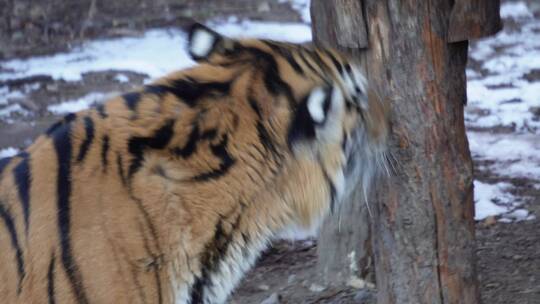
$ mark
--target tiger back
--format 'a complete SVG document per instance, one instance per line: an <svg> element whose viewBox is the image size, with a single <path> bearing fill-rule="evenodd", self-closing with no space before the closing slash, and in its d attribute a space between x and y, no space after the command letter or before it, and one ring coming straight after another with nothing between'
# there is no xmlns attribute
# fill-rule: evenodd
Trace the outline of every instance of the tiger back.
<svg viewBox="0 0 540 304"><path fill-rule="evenodd" d="M314 229L343 196L347 185L371 180L379 157L384 154L388 133L388 108L376 98L369 98L364 78L353 61L332 50L266 40L228 38L196 23L189 32L189 52L198 65L168 75L137 90L109 100L96 108L68 115L54 125L25 151L13 157L0 160L0 295L8 303L224 303L232 290L273 238L290 229ZM346 168L355 154L357 169Z"/></svg>

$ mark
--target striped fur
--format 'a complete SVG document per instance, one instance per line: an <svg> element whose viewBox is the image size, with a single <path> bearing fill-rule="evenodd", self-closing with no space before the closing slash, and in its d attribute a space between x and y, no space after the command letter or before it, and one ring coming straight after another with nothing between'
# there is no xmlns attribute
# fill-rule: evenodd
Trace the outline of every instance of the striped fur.
<svg viewBox="0 0 540 304"><path fill-rule="evenodd" d="M22 154L0 161L0 296L5 303L223 303L242 276L253 264L259 254L274 237L293 228L313 229L339 200L347 185L370 180L377 156L384 151L388 130L385 105L375 99L368 100L364 81L355 64L335 51L266 40L235 40L224 37L200 25L195 25L191 32L192 46L190 50L199 62L197 66L171 74L136 91L112 99L97 108L69 115L54 125ZM345 168L352 154L363 156L355 161L370 174Z"/></svg>

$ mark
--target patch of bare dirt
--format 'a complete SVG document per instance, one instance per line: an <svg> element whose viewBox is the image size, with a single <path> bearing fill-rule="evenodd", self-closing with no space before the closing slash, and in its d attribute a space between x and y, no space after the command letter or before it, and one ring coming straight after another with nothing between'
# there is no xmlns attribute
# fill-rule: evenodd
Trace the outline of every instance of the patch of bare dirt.
<svg viewBox="0 0 540 304"><path fill-rule="evenodd" d="M357 289L347 286L330 287L324 286L317 281L319 275L316 271L316 244L315 240L292 242L282 241L276 242L272 248L265 253L252 271L248 274L234 294L230 303L238 304L249 303L262 303L266 301L273 304L328 304L332 303L341 304L375 304L375 289Z"/></svg>
<svg viewBox="0 0 540 304"><path fill-rule="evenodd" d="M25 110L25 114L12 117L7 121L0 120L0 147L26 147L40 134L59 118L46 109L51 105L79 98L91 93L101 92L108 96L122 93L141 85L147 76L129 71L104 71L83 74L80 81L53 80L50 76L36 76L19 79L13 79L0 84L8 87L9 90L22 90L26 87L35 87L25 98L16 98L8 99L8 104L4 107L14 104L18 104ZM122 75L128 79L125 83L116 79L117 75Z"/></svg>

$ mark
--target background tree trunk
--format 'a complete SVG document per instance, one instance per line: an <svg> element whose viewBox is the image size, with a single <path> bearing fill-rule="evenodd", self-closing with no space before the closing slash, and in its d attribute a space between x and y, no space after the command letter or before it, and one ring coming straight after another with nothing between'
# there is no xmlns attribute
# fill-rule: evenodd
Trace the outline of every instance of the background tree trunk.
<svg viewBox="0 0 540 304"><path fill-rule="evenodd" d="M361 187L356 187L349 197L324 222L320 231L317 250L318 254L317 266L323 282L327 285L341 286L350 285L361 286L367 282L374 283L370 215L365 203L365 195ZM314 41L318 44L325 45L330 45L359 59L363 58L361 50L367 47L367 33L362 12L362 3L357 0L338 0L334 1L320 0L311 0L311 11ZM353 187L357 185L347 185Z"/></svg>
<svg viewBox="0 0 540 304"><path fill-rule="evenodd" d="M475 266L474 213L472 163L465 130L463 108L466 102L466 86L465 69L467 58L468 38L489 35L500 29L497 0L450 1L446 0L365 0L361 1L345 0L334 1L312 0L312 14L315 43L332 45L358 54L365 66L370 85L383 99L391 101L393 130L391 151L396 161L396 171L387 182L379 184L376 199L371 204L375 212L372 224L378 303L479 303L479 292ZM365 243L369 229L365 210L361 207L347 207L347 204L363 205L353 196L343 207L341 215L337 214L326 222L319 240L319 266L322 271L336 269L349 269L351 249L362 253L355 257L361 261L368 260L367 251L358 251Z"/></svg>
<svg viewBox="0 0 540 304"><path fill-rule="evenodd" d="M364 195L362 192L361 187L357 187L346 203L342 204L334 214L326 219L320 232L317 249L318 257L317 266L322 278L323 284L334 286L353 285L351 286L361 287L368 283L373 284L374 280L371 239L371 235L369 215L364 203Z"/></svg>

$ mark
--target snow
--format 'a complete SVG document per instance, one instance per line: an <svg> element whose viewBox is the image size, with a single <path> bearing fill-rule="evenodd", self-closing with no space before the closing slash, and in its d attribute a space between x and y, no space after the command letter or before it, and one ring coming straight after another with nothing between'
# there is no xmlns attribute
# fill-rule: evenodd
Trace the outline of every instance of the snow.
<svg viewBox="0 0 540 304"><path fill-rule="evenodd" d="M529 82L525 77L531 72L540 70L540 20L532 19L515 31L504 30L495 36L479 41L471 46L471 57L476 60L483 61L481 67L488 76L481 79L476 71L468 71L468 109L488 109L490 114L487 118L476 111L467 111L467 126L486 128L497 126L515 126L518 131L531 131L539 133L540 129L540 120L534 119L531 109L540 106L540 82ZM525 4L521 3L507 3L502 6L501 11L520 13L520 16L528 17L532 16ZM527 9L528 15L522 12ZM496 48L499 52L495 53Z"/></svg>
<svg viewBox="0 0 540 304"><path fill-rule="evenodd" d="M10 157L16 155L18 153L18 149L11 147L7 147L9 148L0 149L0 159L7 157Z"/></svg>
<svg viewBox="0 0 540 304"><path fill-rule="evenodd" d="M475 203L475 220L481 220L491 216L496 216L507 212L511 210L513 206L513 202L515 201L515 197L508 193L507 190L512 187L510 184L504 183L500 183L492 185L484 183L478 181L474 181Z"/></svg>
<svg viewBox="0 0 540 304"><path fill-rule="evenodd" d="M146 74L150 77L145 82L176 70L188 67L194 64L186 49L186 33L178 30L151 30L139 37L134 37L92 41L87 43L71 52L48 56L35 57L23 60L18 59L2 62L0 64L8 72L0 73L0 80L27 77L34 75L49 75L55 79L63 79L67 81L78 81L82 79L82 74L90 71L125 70ZM301 23L283 23L251 21L247 20L239 21L235 17L227 19L231 22L212 21L207 24L223 35L234 37L254 37L277 40L283 40L300 43L311 40L311 30L309 25ZM86 109L103 95L91 94L75 100L51 106L47 109L55 114L59 114ZM0 105L7 104L9 98L24 98L29 90L9 92L6 87L0 87ZM20 110L17 106L11 106L5 109L0 110L0 116L5 116ZM114 79L120 82L126 82L130 79L125 75L119 73Z"/></svg>
<svg viewBox="0 0 540 304"><path fill-rule="evenodd" d="M504 218L512 220L519 221L531 219L531 215L529 211L524 209L517 209L505 215L504 214Z"/></svg>
<svg viewBox="0 0 540 304"><path fill-rule="evenodd" d="M118 74L113 78L117 81L121 83L127 83L129 81L129 77L123 74Z"/></svg>
<svg viewBox="0 0 540 304"><path fill-rule="evenodd" d="M531 78L526 75L540 70L540 20L533 18L533 14L524 1L510 3L504 3L501 7L501 16L506 19L513 19L519 22L518 26L507 28L496 35L471 44L470 57L480 63L480 69L469 68L467 72L468 82L467 88L468 102L465 115L470 147L474 159L480 162L479 170L487 170L496 176L507 180L515 178L525 178L540 185L540 124L540 117L533 113L540 104L540 79ZM514 187L506 183L491 184L475 181L476 220L480 220L490 216L501 216L500 221L507 222L533 219L536 217L521 207L523 200L510 194ZM507 132L491 132L491 127L506 126Z"/></svg>
<svg viewBox="0 0 540 304"><path fill-rule="evenodd" d="M15 103L2 108L0 108L0 119L7 118L8 118L14 114L15 113L22 115L27 115L28 113L28 111L24 109L18 104Z"/></svg>
<svg viewBox="0 0 540 304"><path fill-rule="evenodd" d="M0 74L0 80L27 77L33 75L49 75L56 79L63 79L69 81L79 81L83 73L91 71L118 70L129 70L147 74L153 78L158 77L177 69L184 68L193 63L185 51L186 37L185 33L178 30L170 30L150 30L140 37L121 38L105 40L99 40L87 43L69 53L63 53L51 56L41 56L23 60L17 59L0 63L4 69L12 70L16 72Z"/></svg>
<svg viewBox="0 0 540 304"><path fill-rule="evenodd" d="M36 90L35 86L25 86L22 91L17 90L11 91L9 90L7 86L3 86L5 87L0 87L0 106L8 104L9 99L21 99L25 97L26 93L32 90Z"/></svg>
<svg viewBox="0 0 540 304"><path fill-rule="evenodd" d="M516 18L531 17L533 16L526 4L525 2L519 1L521 2L505 3L501 6L500 13L501 17L506 19L507 18Z"/></svg>
<svg viewBox="0 0 540 304"><path fill-rule="evenodd" d="M82 79L82 74L91 71L118 70L127 70L146 74L152 78L156 78L175 70L185 68L194 64L186 50L186 34L178 30L150 30L140 37L121 38L89 42L69 53L63 53L51 56L42 56L21 60L19 59L1 62L0 65L6 70L15 71L0 73L0 80L27 77L34 75L49 75L56 79L63 79L67 81L77 81ZM217 22L209 22L209 25L221 33L233 37L255 37L280 40L287 40L293 42L303 42L311 40L311 31L309 25L297 23L285 23L263 22L245 20L239 23Z"/></svg>
<svg viewBox="0 0 540 304"><path fill-rule="evenodd" d="M71 113L87 109L93 105L97 103L103 102L105 98L105 94L101 93L90 93L80 98L62 103L49 106L48 109L51 112L55 114L60 115Z"/></svg>

